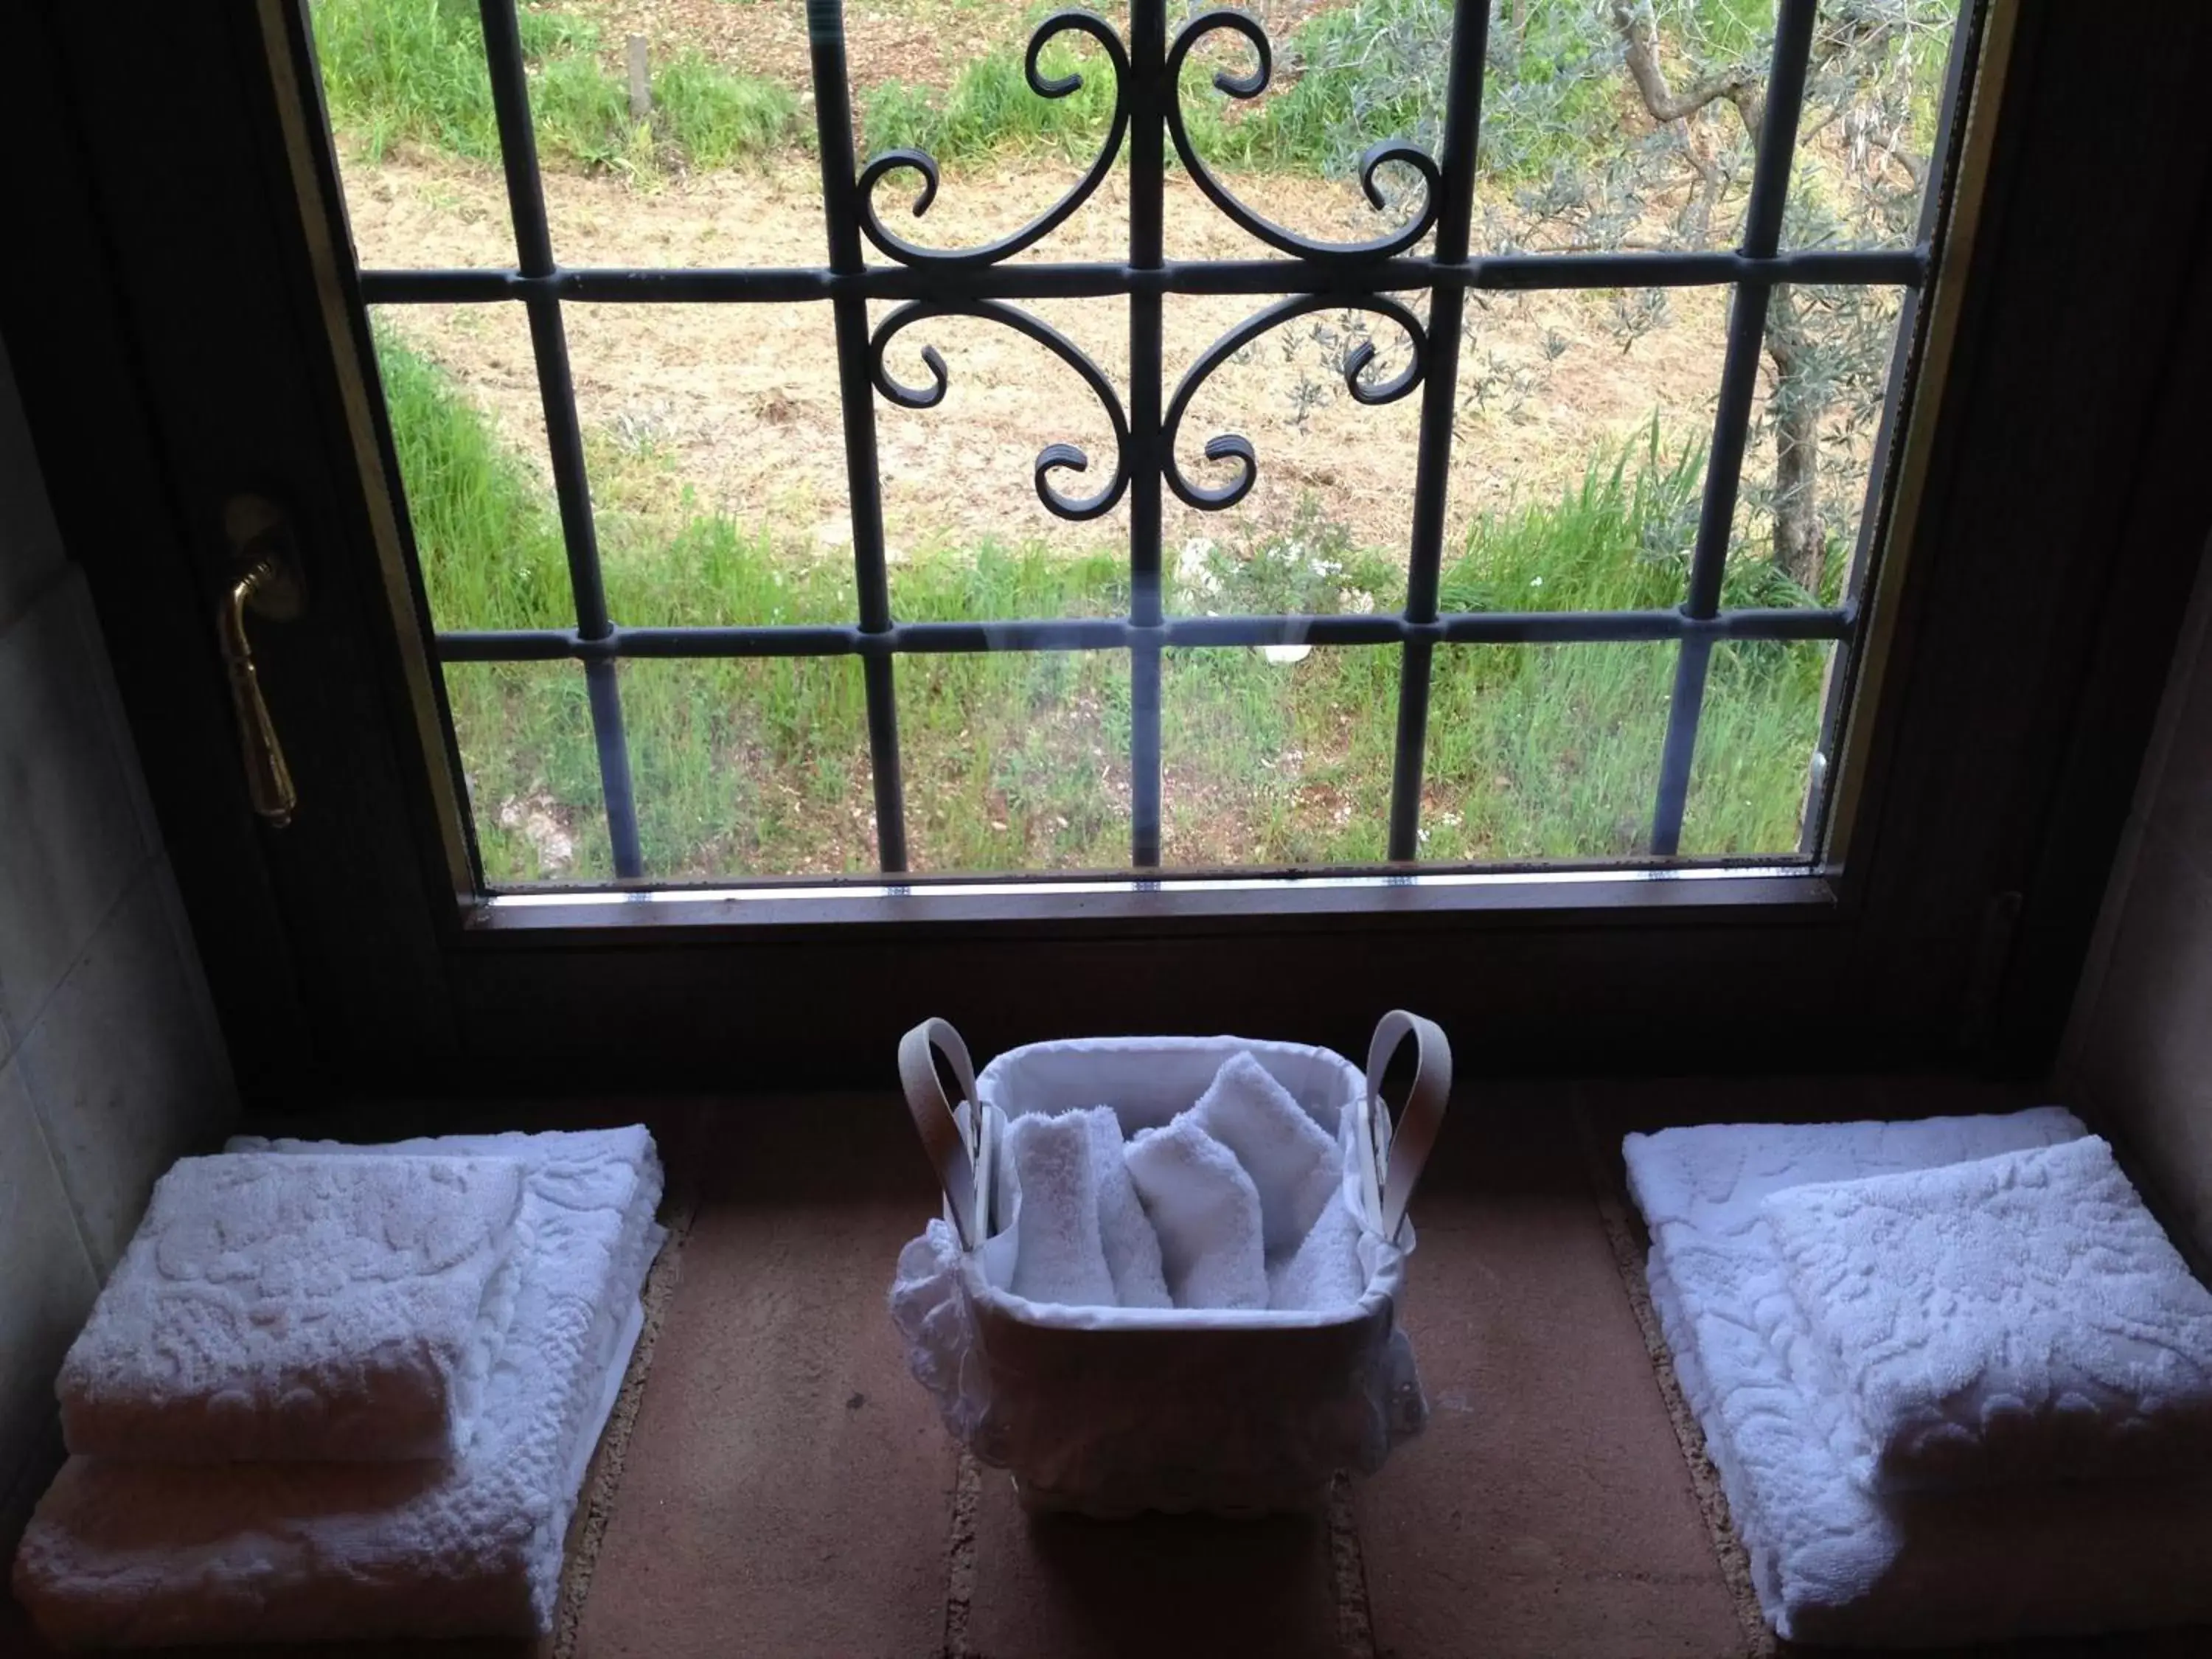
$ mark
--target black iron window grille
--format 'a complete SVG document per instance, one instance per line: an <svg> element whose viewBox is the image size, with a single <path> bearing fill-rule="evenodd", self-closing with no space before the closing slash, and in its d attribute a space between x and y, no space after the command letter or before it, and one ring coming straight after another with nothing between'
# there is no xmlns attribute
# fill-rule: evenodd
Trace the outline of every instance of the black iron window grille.
<svg viewBox="0 0 2212 1659"><path fill-rule="evenodd" d="M908 867L894 670L902 654L999 651L1122 651L1131 659L1131 865L1144 871L1161 861L1161 653L1184 646L1396 645L1402 653L1387 848L1393 862L1416 857L1432 659L1439 644L1674 641L1680 647L1648 843L1653 858L1676 857L1712 652L1723 641L1856 641L1859 606L1724 610L1721 595L1771 289L1785 283L1921 288L1930 267L1927 232L1909 249L1783 251L1783 217L1814 35L1815 0L1781 0L1742 238L1735 251L1474 254L1470 245L1489 8L1486 0L1458 0L1439 152L1386 140L1364 156L1360 181L1379 210L1378 170L1393 163L1419 174L1419 210L1388 235L1349 245L1311 241L1255 213L1210 169L1191 140L1177 91L1186 58L1210 34L1241 36L1257 67L1214 77L1231 97L1256 98L1271 79L1271 43L1257 21L1233 9L1200 12L1170 35L1168 0L1133 0L1127 40L1097 15L1062 10L1036 27L1024 63L1030 89L1048 99L1073 92L1079 77L1047 77L1039 58L1054 36L1079 33L1102 50L1115 78L1109 131L1095 160L1064 198L1019 231L983 246L939 250L901 239L878 218L872 192L891 173L919 174L922 212L938 188L936 163L915 150L855 160L842 0L806 0L829 263L807 269L580 269L556 263L538 168L514 0L482 0L483 26L518 255L512 270L372 270L361 273L363 301L385 305L520 301L529 320L577 623L572 629L440 633L436 653L446 663L580 662L585 676L617 877L645 878L617 667L621 659L858 655L863 669L879 861L886 873ZM844 626L623 627L609 614L562 315L564 302L825 302L833 311L858 596L856 620ZM1673 610L1447 613L1438 595L1460 340L1468 291L1725 286L1734 294L1686 601ZM1409 347L1405 367L1379 383L1363 378L1374 349L1358 347L1342 364L1350 396L1370 405L1422 393L1407 596L1395 613L1170 617L1163 605L1162 487L1196 509L1230 508L1251 488L1260 458L1243 436L1212 436L1202 453L1234 469L1227 484L1193 482L1175 459L1181 425L1196 390L1244 344L1292 318L1348 307L1394 325ZM1051 443L1035 458L1034 486L1047 509L1065 520L1095 519L1128 501L1130 604L1122 617L902 623L892 613L885 562L874 400L927 410L945 396L948 369L933 346L922 349L931 384L904 385L886 368L886 350L902 332L946 314L984 319L1020 331L1079 374L1111 420L1115 453L1094 458L1069 444ZM1162 251L1163 178L1170 144L1191 179L1222 213L1280 256L1237 260L1170 261ZM1121 263L1015 262L1089 199L1126 151L1130 196L1127 256ZM1016 301L1125 296L1130 313L1128 400L1075 344ZM1168 295L1286 295L1225 333L1166 390L1162 302ZM1395 295L1427 293L1425 322ZM898 302L872 331L869 301Z"/></svg>

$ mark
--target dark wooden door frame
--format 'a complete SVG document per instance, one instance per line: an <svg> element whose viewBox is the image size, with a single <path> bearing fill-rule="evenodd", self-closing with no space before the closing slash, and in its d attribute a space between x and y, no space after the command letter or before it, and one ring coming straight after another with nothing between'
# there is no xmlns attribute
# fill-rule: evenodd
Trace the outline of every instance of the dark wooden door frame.
<svg viewBox="0 0 2212 1659"><path fill-rule="evenodd" d="M2176 8L2156 53L2105 37L2091 7L2021 7L1990 176L1862 785L1867 805L1844 872L1773 906L1676 893L1621 915L1565 907L1233 912L1161 900L1110 921L1043 911L907 926L722 925L546 931L466 928L438 848L436 790L410 744L411 694L368 512L253 7L149 9L125 34L86 7L34 6L19 83L28 116L8 191L37 258L3 262L0 313L65 538L87 569L173 857L248 1094L270 1103L374 1090L647 1087L881 1079L895 1031L921 1012L956 1013L980 1047L1079 1030L1231 1028L1348 1043L1389 1003L1419 1006L1454 1026L1471 1069L1809 1067L1977 1060L2030 1073L2047 1062L2088 932L2208 518L2191 464L2202 445L2208 136L2195 96L2212 63L2212 17ZM299 511L314 605L301 624L268 633L266 676L310 810L277 836L247 813L208 615L224 568L219 498L245 487L278 489ZM2130 88L2081 122L2083 87Z"/></svg>

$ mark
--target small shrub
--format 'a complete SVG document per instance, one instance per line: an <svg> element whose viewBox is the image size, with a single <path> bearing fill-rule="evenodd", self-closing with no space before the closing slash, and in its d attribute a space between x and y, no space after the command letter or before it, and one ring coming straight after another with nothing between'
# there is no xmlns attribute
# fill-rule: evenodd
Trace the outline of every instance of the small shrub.
<svg viewBox="0 0 2212 1659"><path fill-rule="evenodd" d="M483 161L497 157L497 137L479 24L474 8L434 0L317 0L310 16L326 98L334 125L359 135L376 160L394 143L412 143Z"/></svg>
<svg viewBox="0 0 2212 1659"><path fill-rule="evenodd" d="M574 615L561 537L547 489L438 366L420 356L386 326L375 330L378 362L423 580L434 621L440 629L546 628L572 625Z"/></svg>
<svg viewBox="0 0 2212 1659"><path fill-rule="evenodd" d="M547 60L532 76L530 90L533 119L541 156L550 161L566 161L588 168L606 167L635 153L626 88L602 70L593 57L564 54Z"/></svg>
<svg viewBox="0 0 2212 1659"><path fill-rule="evenodd" d="M1055 153L1076 158L1095 151L1109 127L1114 93L1112 70L1096 50L1079 53L1066 41L1055 40L1041 54L1040 70L1049 80L1081 71L1083 85L1064 97L1044 98L1029 86L1024 65L1024 47L1005 46L962 66L950 91L940 98L896 80L881 84L864 99L863 137L868 154L890 149L921 149L944 165L971 160L998 149Z"/></svg>
<svg viewBox="0 0 2212 1659"><path fill-rule="evenodd" d="M654 117L650 127L630 120L626 82L599 62L600 31L587 21L562 12L525 9L519 15L535 131L542 162L649 175L668 164L712 169L749 159L775 147L790 131L797 100L781 85L711 64L694 48L672 59L653 77ZM314 0L311 20L333 125L359 137L374 160L403 141L488 163L499 160L498 135L477 8L458 0Z"/></svg>
<svg viewBox="0 0 2212 1659"><path fill-rule="evenodd" d="M694 169L714 170L754 158L773 149L791 131L797 112L797 99L780 83L720 68L695 49L686 49L653 76L653 117L656 129Z"/></svg>

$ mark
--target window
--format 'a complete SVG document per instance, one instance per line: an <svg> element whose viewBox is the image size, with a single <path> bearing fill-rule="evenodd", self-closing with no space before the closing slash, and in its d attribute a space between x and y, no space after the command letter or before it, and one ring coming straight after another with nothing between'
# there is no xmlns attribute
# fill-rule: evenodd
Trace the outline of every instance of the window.
<svg viewBox="0 0 2212 1659"><path fill-rule="evenodd" d="M484 879L491 886L895 872L1677 861L1814 862L1822 843L1827 766L1853 682L1916 294L1930 273L1958 15L1948 2L1630 0L1565 8L1371 0L1251 14L1139 1L1112 19L1061 11L1009 42L993 9L892 0L854 8L860 40L904 39L907 79L856 73L836 0L796 5L673 9L317 0L312 12ZM674 391L691 423L657 416L653 376L729 343L737 326L770 374L739 411L726 380ZM605 202L686 263L564 263ZM992 445L929 432L964 374L963 347L988 358ZM1034 492L1015 537L962 536L970 505ZM777 487L837 454L836 477L795 518L774 507ZM476 156L481 177L392 161L410 149ZM516 464L511 431L543 418L544 469ZM717 506L732 454L750 474L750 511ZM933 33L984 35L980 56L912 46ZM512 232L511 259L437 263ZM491 162L504 164L503 225L484 210ZM1278 223L1323 201L1327 235ZM813 550L789 544L811 515L831 526ZM1259 410L1256 440L1217 416Z"/></svg>
<svg viewBox="0 0 2212 1659"><path fill-rule="evenodd" d="M564 546L525 515L509 538L529 579L474 618L439 607L453 502L394 494L422 398L386 422L375 407L375 331L423 359L479 416L468 429L544 455L541 399L499 162L465 99L452 128L465 165L361 106L318 100L311 21L333 73L340 0L265 0L218 27L159 8L119 34L101 14L61 7L39 15L19 173L45 256L0 271L0 315L64 534L83 561L187 907L234 1031L268 1059L258 1092L276 1102L317 1079L442 1098L461 1089L727 1087L734 1054L752 1082L877 1084L897 1032L950 995L986 1049L1073 1030L1234 1030L1352 1044L1383 1006L1414 1006L1474 1036L1491 1066L1951 1064L1962 1051L2041 1054L2061 1024L2205 525L2192 392L2205 382L2204 185L2212 137L2197 115L2210 14L2148 57L2089 8L1988 8L1950 61L1973 67L1943 164L1883 165L1903 230L1825 234L1786 203L1781 258L1864 249L1931 274L1864 287L1832 266L1794 292L1835 302L1815 319L1885 332L1871 303L1900 297L1911 429L1891 445L1824 425L1819 507L1826 531L1820 604L1723 586L1723 606L1854 611L1850 640L1756 644L1808 665L1808 696L1764 752L1794 752L1785 800L1730 842L1712 831L1709 772L1742 696L1742 642L1716 646L1675 861L1625 870L1602 860L1645 852L1679 642L1673 640L1436 647L1419 827L1428 862L1357 877L562 887L486 896L462 835L465 771L495 888L612 878L584 673L575 657L447 672L545 688L516 726L538 753L503 776L432 659L443 631L574 627ZM818 155L658 175L629 152L580 171L549 151L544 183L610 616L629 628L807 623L716 540L685 544L696 578L656 587L638 581L663 498L690 484L703 514L738 496L700 454L791 484L792 457L822 448L842 482L833 308L819 296L728 304L657 286L693 268L812 270L823 244ZM1660 430L1702 500L1729 283L1549 291L1532 300L1516 356L1515 293L1470 288L1461 349L1438 610L1481 617L1571 609L1572 561L1525 567L1518 590L1464 557L1523 507L1550 512L1591 448L1556 442L1549 472L1523 469L1561 433L1618 458L1653 406L1591 388L1668 387ZM919 348L935 343L951 371L945 403L927 411L875 401L889 590L897 621L1127 617L1127 591L1073 571L1074 554L1126 573L1127 506L1084 525L1046 515L1029 483L1037 449L1052 441L1107 454L1112 425L1059 359L1013 331L945 315L894 343L902 381L932 384ZM1274 381L1283 343L1331 352L1322 313L1223 365L1186 411L1179 462L1188 477L1233 477L1203 440L1241 430L1259 462L1253 490L1232 510L1199 515L1162 489L1163 566L1210 536L1224 592L1168 569L1167 616L1366 614L1351 596L1250 578L1252 538L1293 532L1303 495L1380 546L1402 514L1395 580L1365 589L1384 616L1402 606L1423 387L1381 406L1359 404L1337 374L1301 434ZM803 778L726 765L708 834L669 836L656 780L685 732L648 694L801 659L617 660L648 883L842 868L854 845L873 866L872 779L854 761L842 846ZM1548 175L1558 19L1609 21L1611 6L1530 5L1530 51L1513 58L1522 13L1494 13L1482 114L1492 149L1477 176L1475 257L1510 251L1489 210L1557 210L1574 257L1649 256L1615 208L1652 174L1589 174L1579 196L1527 186ZM230 687L207 637L216 600L238 580L222 507L242 486L289 504L309 602L295 620L256 627L260 677L301 806L288 829L258 824L242 785ZM988 690L974 665L1083 665L1126 673L1129 649L897 654L910 865L945 867L931 789L1000 790L1028 742L1065 741L1045 718L984 729L941 725L933 752L917 711ZM1381 665L1350 707L1321 705L1367 767L1323 864L1385 850L1401 645L1316 647L1301 663L1269 665L1244 646L1194 660L1287 673L1279 708L1327 656ZM1547 726L1504 708L1495 684L1453 680L1449 654L1656 663L1644 726L1584 717L1569 699ZM920 118L951 122L945 74L927 62L1003 32L983 9L848 12L855 111L895 75L933 88ZM1183 646L1163 653L1162 871L1181 878L1194 799L1224 826L1207 842L1261 863L1259 798L1188 781ZM1449 869L1537 841L1446 842L1475 757L1541 788L1581 868ZM927 234L950 245L1042 209L1080 173L1104 130L1068 161L947 162ZM1056 589L1030 586L1019 548L988 572L989 587L945 579L900 520L933 477L972 553L990 513L1049 518ZM1881 160L1891 130L1878 112L1829 100L1833 24L1872 39L1872 8L1824 5L1815 16L1797 183L1808 167ZM1191 131L1247 198L1311 235L1356 234L1383 220L1326 177L1245 167L1200 115ZM1765 579L1773 562L1771 364L1754 380L1729 574ZM1127 267L1126 161L1047 242L1006 263L1024 283L1057 265ZM1289 264L1163 167L1164 258L1252 260L1269 282ZM1100 364L1129 408L1127 295L1014 300ZM1164 296L1162 399L1220 333L1285 293ZM821 544L812 569L841 629L857 621L842 494L783 517ZM1685 12L1659 5L1656 58L1671 96L1731 86L1732 43L1683 45ZM811 81L799 9L777 3L680 8L729 27L785 32L754 63ZM1686 593L1696 509L1661 524L1636 571L1676 585L1614 609L1668 611ZM362 306L356 270L480 272L432 303ZM1712 149L1723 187L1702 235L1693 215L1673 251L1736 241L1752 167ZM1095 710L1081 752L1118 754L1115 680L1095 693L1040 678L1029 708ZM1595 83L1623 143L1683 139L1640 115L1624 48ZM1808 755L1836 755L1833 804L1817 814L1816 863L1790 865ZM711 848L730 825L788 809L772 851L830 844L821 866ZM859 653L806 664L866 752ZM1419 111L1341 101L1350 148L1374 130L1436 149ZM622 88L629 18L579 0L602 29L588 84ZM1276 11L1277 92L1314 83L1312 38ZM720 398L725 360L741 347L776 358L747 403ZM1583 787L1600 738L1644 772L1634 790ZM1620 325L1570 344L1547 385L1542 328L1585 317ZM757 732L703 732L713 759L769 758ZM580 273L648 265L651 299L634 282L580 298ZM1215 680L1209 714L1234 733L1249 680ZM1240 737L1250 777L1278 779L1287 757ZM538 37L533 78L583 49ZM1881 489L1844 488L1844 468L1888 462ZM1917 108L1946 77L1916 68L1901 83ZM1200 48L1249 73L1242 35ZM1320 795L1312 746L1291 811ZM1399 61L1426 64L1433 35L1407 35ZM2084 118L2080 88L2126 82ZM1734 146L1733 100L1703 136Z"/></svg>

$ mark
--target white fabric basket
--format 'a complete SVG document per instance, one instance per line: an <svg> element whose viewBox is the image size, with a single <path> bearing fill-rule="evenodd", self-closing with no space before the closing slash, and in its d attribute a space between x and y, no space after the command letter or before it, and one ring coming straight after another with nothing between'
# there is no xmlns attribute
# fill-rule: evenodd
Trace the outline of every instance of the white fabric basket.
<svg viewBox="0 0 2212 1659"><path fill-rule="evenodd" d="M983 1462L1011 1470L1028 1507L1116 1516L1149 1510L1254 1514L1311 1505L1338 1469L1371 1473L1425 1421L1425 1405L1397 1309L1414 1239L1406 1211L1441 1122L1451 1081L1449 1043L1434 1023L1398 1010L1377 1024L1365 1073L1329 1049L1224 1036L1072 1039L1007 1050L976 1078L963 1042L943 1019L924 1021L902 1039L899 1061L908 1107L945 1188L945 1213L902 1252L890 1299L915 1375L934 1396L949 1430ZM1012 1293L1015 1233L994 1225L996 1150L1008 1119L1106 1103L1116 1109L1125 1136L1166 1121L1196 1101L1224 1060L1239 1052L1253 1055L1346 1151L1346 1197L1359 1221L1366 1291L1349 1308L1323 1311L1079 1308L1036 1304ZM1417 1044L1418 1070L1395 1129L1379 1087L1385 1066L1407 1037ZM945 1097L932 1049L945 1057L963 1097L957 1106Z"/></svg>

